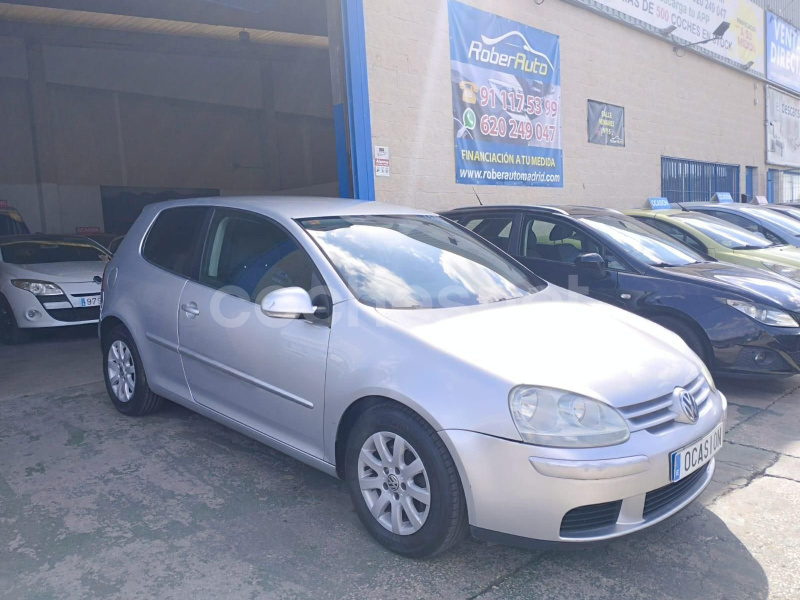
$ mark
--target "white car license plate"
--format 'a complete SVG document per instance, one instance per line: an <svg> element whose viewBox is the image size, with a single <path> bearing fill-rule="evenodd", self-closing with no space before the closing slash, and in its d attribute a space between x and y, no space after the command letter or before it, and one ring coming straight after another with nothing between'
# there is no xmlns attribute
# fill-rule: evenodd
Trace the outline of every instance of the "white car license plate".
<svg viewBox="0 0 800 600"><path fill-rule="evenodd" d="M701 439L677 451L673 452L670 456L671 480L675 482L696 471L708 463L715 454L721 449L724 435L724 423L720 423L713 431Z"/></svg>
<svg viewBox="0 0 800 600"><path fill-rule="evenodd" d="M101 297L102 296L99 295L95 296L84 297L80 298L80 307L99 307L101 304Z"/></svg>

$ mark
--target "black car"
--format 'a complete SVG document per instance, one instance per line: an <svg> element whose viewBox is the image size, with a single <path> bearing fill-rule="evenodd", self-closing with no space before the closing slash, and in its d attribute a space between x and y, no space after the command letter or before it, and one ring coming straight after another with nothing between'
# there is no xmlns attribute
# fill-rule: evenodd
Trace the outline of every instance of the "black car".
<svg viewBox="0 0 800 600"><path fill-rule="evenodd" d="M538 275L552 283L620 307L656 322L678 334L704 361L713 371L742 374L791 375L800 372L800 286L785 278L760 270L719 262L682 244L651 227L613 210L589 207L485 206L459 209L444 214L507 252Z"/></svg>

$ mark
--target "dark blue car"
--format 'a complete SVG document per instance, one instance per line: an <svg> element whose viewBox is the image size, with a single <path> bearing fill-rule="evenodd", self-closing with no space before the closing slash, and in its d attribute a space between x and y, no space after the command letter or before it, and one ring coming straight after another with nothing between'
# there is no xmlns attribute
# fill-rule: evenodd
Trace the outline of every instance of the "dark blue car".
<svg viewBox="0 0 800 600"><path fill-rule="evenodd" d="M680 207L684 209L711 215L753 232L759 233L773 243L800 247L800 222L789 214L784 214L775 210L769 206L735 203L691 202L693 203L681 203Z"/></svg>
<svg viewBox="0 0 800 600"><path fill-rule="evenodd" d="M737 374L790 375L800 372L800 286L785 278L760 270L720 262L701 254L637 220L613 210L587 207L486 206L453 210L444 214L507 252L547 281L620 307L656 322L678 334L715 372Z"/></svg>

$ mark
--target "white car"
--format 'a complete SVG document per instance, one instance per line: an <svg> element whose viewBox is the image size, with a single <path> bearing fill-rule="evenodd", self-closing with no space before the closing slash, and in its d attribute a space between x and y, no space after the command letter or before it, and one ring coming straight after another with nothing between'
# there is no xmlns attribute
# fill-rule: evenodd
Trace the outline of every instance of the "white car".
<svg viewBox="0 0 800 600"><path fill-rule="evenodd" d="M111 255L99 245L82 236L39 235L0 236L0 341L7 344L19 343L25 339L27 330L96 323L99 319L101 299L101 286L103 271Z"/></svg>

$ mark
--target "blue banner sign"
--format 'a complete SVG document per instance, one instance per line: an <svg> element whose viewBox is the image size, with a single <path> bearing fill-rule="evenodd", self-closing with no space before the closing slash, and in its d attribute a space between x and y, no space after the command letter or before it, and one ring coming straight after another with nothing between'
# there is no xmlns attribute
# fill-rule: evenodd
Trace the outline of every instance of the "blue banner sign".
<svg viewBox="0 0 800 600"><path fill-rule="evenodd" d="M800 31L774 14L767 12L767 45L766 60L767 78L772 81L787 88L800 92Z"/></svg>
<svg viewBox="0 0 800 600"><path fill-rule="evenodd" d="M668 199L664 197L649 197L648 201L652 210L665 210L671 208L670 203Z"/></svg>
<svg viewBox="0 0 800 600"><path fill-rule="evenodd" d="M558 36L449 0L449 12L452 91L457 183L471 184L563 187L563 174L561 120L560 46Z"/></svg>

